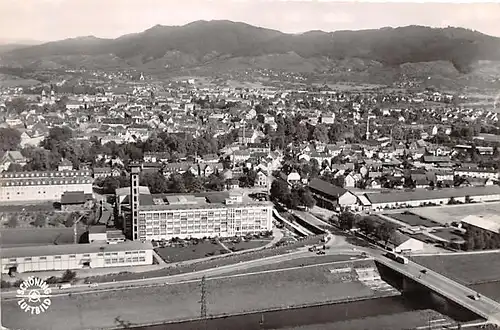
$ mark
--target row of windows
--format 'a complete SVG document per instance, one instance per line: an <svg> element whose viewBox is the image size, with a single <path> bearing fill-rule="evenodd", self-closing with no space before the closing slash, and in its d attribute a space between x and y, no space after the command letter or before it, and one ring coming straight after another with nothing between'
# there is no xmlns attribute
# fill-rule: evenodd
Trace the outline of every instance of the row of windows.
<svg viewBox="0 0 500 330"><path fill-rule="evenodd" d="M133 262L145 262L147 258L143 257L129 257L127 258L119 258L105 259L104 262L106 264L116 264L123 263L128 262L126 263Z"/></svg>
<svg viewBox="0 0 500 330"><path fill-rule="evenodd" d="M73 184L79 184L92 183L90 179L83 179L81 180L62 180L40 181L8 181L3 184L6 186L24 186L43 185L52 185Z"/></svg>
<svg viewBox="0 0 500 330"><path fill-rule="evenodd" d="M109 252L103 253L101 252L96 255L101 256L118 256L118 252ZM126 251L125 254L128 255L132 254L136 255L141 254L146 254L146 251L142 250L140 251ZM37 257L26 257L25 256L24 261L31 261L37 258ZM40 256L39 258L38 256L38 260L47 260L47 256ZM89 258L92 256L89 254L84 254L83 253L82 258ZM71 259L75 259L77 255L74 254L67 256ZM53 259L62 259L62 256L61 256L55 255L57 256L53 256ZM10 258L9 261L12 262L16 262L18 258Z"/></svg>
<svg viewBox="0 0 500 330"><path fill-rule="evenodd" d="M21 178L38 177L42 178L57 177L81 176L90 176L90 172L88 171L84 171L80 172L78 171L72 172L74 171L69 171L67 172L40 172L14 173L4 174L0 175L0 178Z"/></svg>
<svg viewBox="0 0 500 330"><path fill-rule="evenodd" d="M227 209L215 211L206 211L188 212L184 211L176 212L144 213L141 213L140 218L150 220L155 220L167 218L190 218L197 217L195 218L204 217L211 217L216 216L225 215L229 212L237 215L242 214L252 214L267 213L269 209L265 208L260 209Z"/></svg>

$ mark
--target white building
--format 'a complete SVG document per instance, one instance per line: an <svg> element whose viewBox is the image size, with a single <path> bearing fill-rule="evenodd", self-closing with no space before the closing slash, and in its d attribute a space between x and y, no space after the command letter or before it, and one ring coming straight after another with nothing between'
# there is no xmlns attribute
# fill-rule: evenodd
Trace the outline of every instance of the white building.
<svg viewBox="0 0 500 330"><path fill-rule="evenodd" d="M37 201L59 201L64 192L81 191L87 194L92 194L92 180L90 171L72 171L60 171L41 172L36 171L30 172L22 172L0 173L0 202L14 202Z"/></svg>
<svg viewBox="0 0 500 330"><path fill-rule="evenodd" d="M2 260L2 266L1 273L6 274L16 272L20 273L37 271L72 270L86 268L98 268L149 265L153 264L153 245L149 242L144 243L138 242L127 242L118 244L85 244L63 245L34 246L20 247L1 247L0 252Z"/></svg>
<svg viewBox="0 0 500 330"><path fill-rule="evenodd" d="M456 176L464 177L481 178L487 179L488 178L498 180L500 176L498 171L494 170L483 169L477 168L459 168L454 171L454 172Z"/></svg>
<svg viewBox="0 0 500 330"><path fill-rule="evenodd" d="M190 195L165 196L165 200L153 200L153 205L139 205L137 229L132 228L130 217L127 217L127 231L133 239L154 240L170 239L175 237L184 238L195 237L199 238L206 237L223 237L242 236L272 230L272 213L273 205L269 202L258 202L251 200L243 200L243 195L230 193L228 198L221 200L211 200L207 197L197 197Z"/></svg>
<svg viewBox="0 0 500 330"><path fill-rule="evenodd" d="M500 201L500 186L486 186L484 187L475 187L453 188L431 190L423 189L417 189L413 191L403 191L384 193L376 193L364 194L371 204L372 210L380 210L390 208L409 207L407 206L416 207L432 204L439 205L447 205L452 197L455 201L466 202L466 199L470 199L470 201L477 202Z"/></svg>

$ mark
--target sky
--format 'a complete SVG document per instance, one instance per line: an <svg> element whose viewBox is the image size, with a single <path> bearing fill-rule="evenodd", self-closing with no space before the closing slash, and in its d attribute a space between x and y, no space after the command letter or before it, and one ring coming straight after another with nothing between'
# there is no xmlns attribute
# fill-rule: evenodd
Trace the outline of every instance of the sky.
<svg viewBox="0 0 500 330"><path fill-rule="evenodd" d="M454 3L448 0L443 0L439 3L421 1L420 3L396 2L389 0L382 2L369 1L361 2L341 2L333 0L0 0L0 43L27 41L49 41L75 37L92 35L105 38L115 38L124 34L140 32L158 24L165 25L183 25L193 21L223 19L237 21L290 33L299 33L311 30L320 30L327 31L368 29L389 26L423 25L437 27L455 26L467 28L500 37L500 3L479 3L475 2L463 3Z"/></svg>

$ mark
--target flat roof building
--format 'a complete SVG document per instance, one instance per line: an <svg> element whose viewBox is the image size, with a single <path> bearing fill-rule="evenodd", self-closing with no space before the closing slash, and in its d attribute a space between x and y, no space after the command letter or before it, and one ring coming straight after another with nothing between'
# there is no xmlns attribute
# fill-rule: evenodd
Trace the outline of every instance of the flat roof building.
<svg viewBox="0 0 500 330"><path fill-rule="evenodd" d="M472 202L500 201L500 186L486 186L484 187L474 187L450 188L430 190L424 189L418 189L411 191L402 191L383 193L376 193L364 194L371 204L372 209L379 209L411 206L413 207L427 205L430 203L438 205L446 205L452 197L455 201L465 202L468 197Z"/></svg>
<svg viewBox="0 0 500 330"><path fill-rule="evenodd" d="M149 265L153 264L153 245L149 242L128 242L117 244L80 244L58 245L31 246L15 247L3 247L0 251L0 255L2 259L2 267L1 272L5 274L19 272L17 273L37 271L72 270L86 268L95 268Z"/></svg>
<svg viewBox="0 0 500 330"><path fill-rule="evenodd" d="M14 202L37 201L60 201L62 195L66 192L71 192L80 191L86 194L92 194L92 183L91 172L84 170L67 170L63 171L40 171L0 173L0 202Z"/></svg>

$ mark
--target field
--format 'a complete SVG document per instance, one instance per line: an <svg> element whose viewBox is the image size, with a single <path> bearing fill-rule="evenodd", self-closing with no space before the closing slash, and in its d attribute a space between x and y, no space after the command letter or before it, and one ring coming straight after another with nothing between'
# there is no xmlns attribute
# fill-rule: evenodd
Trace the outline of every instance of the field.
<svg viewBox="0 0 500 330"><path fill-rule="evenodd" d="M229 272L224 275L242 274L246 273L266 271L283 269L303 266L307 266L319 264L332 263L336 263L329 266L331 268L343 267L347 267L351 265L356 265L356 267L367 267L373 264L373 261L369 260L364 260L359 257L355 257L346 255L328 255L324 256L318 256L308 257L285 261L280 262L268 265L258 266L239 271Z"/></svg>
<svg viewBox="0 0 500 330"><path fill-rule="evenodd" d="M233 251L249 250L265 246L266 245L271 242L271 240L261 239L256 239L254 240L246 241L242 241L238 243L233 243L229 241L228 242L224 242L225 247L226 246Z"/></svg>
<svg viewBox="0 0 500 330"><path fill-rule="evenodd" d="M328 87L334 90L339 91L350 91L365 90L369 90L383 88L388 87L385 85L373 84L351 83L353 84L347 83L336 83L334 84L327 84Z"/></svg>
<svg viewBox="0 0 500 330"><path fill-rule="evenodd" d="M228 254L220 258L193 263L193 264L167 268L153 271L137 273L129 273L113 274L102 276L97 276L89 277L88 280L92 282L102 282L130 280L137 279L141 279L145 277L154 277L167 276L203 270L226 265L230 265L242 262L264 258L273 256L282 255L295 250L296 249L307 245L318 244L321 238L319 237L315 237L286 246L241 254Z"/></svg>
<svg viewBox="0 0 500 330"><path fill-rule="evenodd" d="M463 284L468 285L491 282L500 281L500 253L472 253L474 254L426 256L416 256L412 258L418 263Z"/></svg>
<svg viewBox="0 0 500 330"><path fill-rule="evenodd" d="M49 211L41 210L45 207L41 205L39 206L31 206L34 208L38 207L39 209L32 211L26 210L17 212L13 211L9 211L5 212L4 208L0 207L2 211L0 213L0 222L3 228L25 228L42 227L49 228L60 227L64 228L66 223L70 228L74 221L77 220L81 215L77 212L64 212L51 210Z"/></svg>
<svg viewBox="0 0 500 330"><path fill-rule="evenodd" d="M459 221L463 218L468 215L500 214L500 203L493 202L491 203L481 203L462 205L456 205L441 207L432 207L413 209L409 212L442 224L450 223L454 221Z"/></svg>
<svg viewBox="0 0 500 330"><path fill-rule="evenodd" d="M408 224L412 226L437 227L436 226L442 225L438 222L436 222L428 219L422 216L413 214L413 213L408 212L405 212L401 213L396 213L386 214L384 215Z"/></svg>
<svg viewBox="0 0 500 330"><path fill-rule="evenodd" d="M184 247L162 247L155 249L156 251L165 262L176 262L197 259L223 254L227 252L220 244L213 244L209 241L205 241L195 245L191 245Z"/></svg>
<svg viewBox="0 0 500 330"><path fill-rule="evenodd" d="M116 326L117 318L135 324L194 318L199 316L201 288L199 281L181 284L79 295L52 297L52 303L48 311L40 315L30 316L19 309L16 299L2 302L3 324L9 328L65 330ZM325 302L330 302L359 297L374 297L377 293L358 281L344 282L329 271L328 267L301 269L291 271L214 279L207 279L206 283L208 315L220 315L273 308L280 308ZM58 322L54 324L54 320L65 320Z"/></svg>

